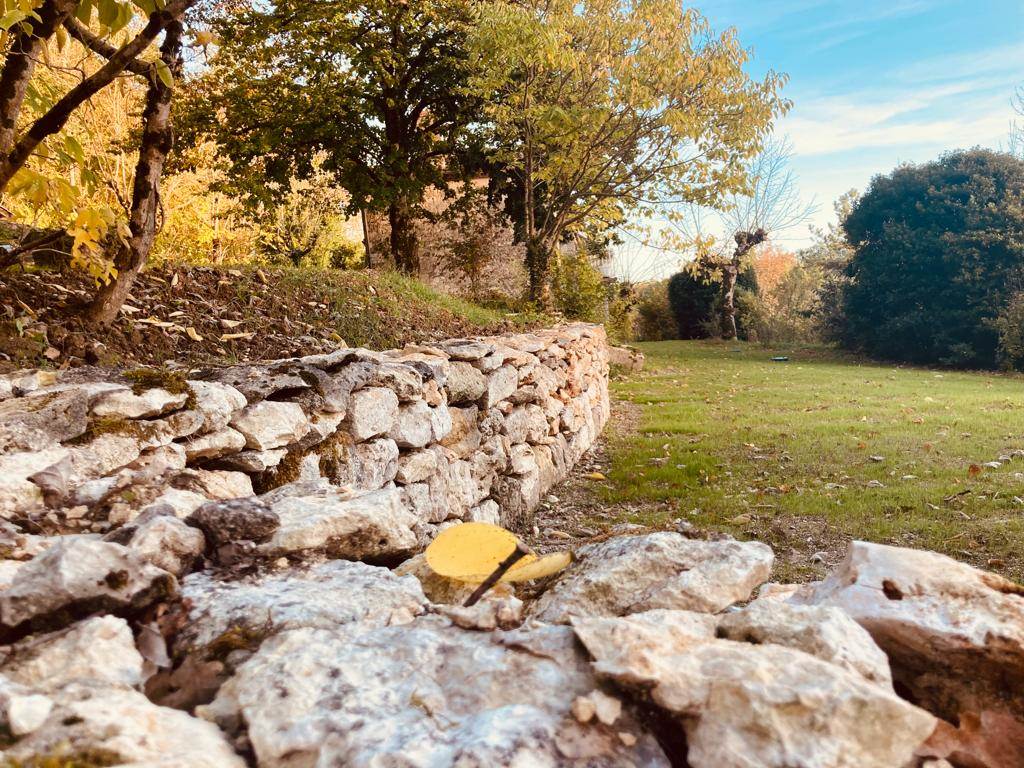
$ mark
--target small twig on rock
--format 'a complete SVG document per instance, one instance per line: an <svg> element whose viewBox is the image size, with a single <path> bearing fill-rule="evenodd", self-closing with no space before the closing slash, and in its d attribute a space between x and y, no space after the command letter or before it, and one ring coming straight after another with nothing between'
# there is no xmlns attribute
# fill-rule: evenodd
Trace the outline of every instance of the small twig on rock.
<svg viewBox="0 0 1024 768"><path fill-rule="evenodd" d="M500 579L508 570L520 560L531 553L531 550L522 543L517 543L515 550L504 560L500 563L493 573L489 575L469 597L464 603L464 607L470 607L477 603Z"/></svg>

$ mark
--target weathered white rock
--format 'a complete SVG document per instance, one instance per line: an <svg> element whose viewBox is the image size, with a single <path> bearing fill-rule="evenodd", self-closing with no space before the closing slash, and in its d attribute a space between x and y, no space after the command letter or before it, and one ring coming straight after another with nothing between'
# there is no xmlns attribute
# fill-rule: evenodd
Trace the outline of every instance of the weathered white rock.
<svg viewBox="0 0 1024 768"><path fill-rule="evenodd" d="M148 506L151 507L165 505L171 509L178 518L185 518L197 508L207 501L206 497L192 491L168 488Z"/></svg>
<svg viewBox="0 0 1024 768"><path fill-rule="evenodd" d="M217 431L190 438L184 444L187 460L191 462L203 459L216 458L241 451L246 447L247 441L246 437L236 430L229 427Z"/></svg>
<svg viewBox="0 0 1024 768"><path fill-rule="evenodd" d="M78 437L86 431L88 424L89 399L83 393L73 390L48 393L26 398L14 398L0 401L0 453L7 453L37 451L51 448L60 442Z"/></svg>
<svg viewBox="0 0 1024 768"><path fill-rule="evenodd" d="M69 450L59 447L54 447L45 450L33 452L21 452L0 456L0 516L9 517L14 512L30 509L43 503L43 492L39 485L28 479L34 475L56 465L69 457Z"/></svg>
<svg viewBox="0 0 1024 768"><path fill-rule="evenodd" d="M449 363L447 379L445 387L447 391L449 404L456 405L475 402L483 396L487 388L487 378L475 367L467 362L453 360Z"/></svg>
<svg viewBox="0 0 1024 768"><path fill-rule="evenodd" d="M429 768L456 766L599 766L603 768L668 766L668 762L654 740L626 712L616 723L616 730L626 734L633 746L601 726L579 723L570 712L572 700L593 690L596 685L567 628L547 628L509 633L469 632L448 626L441 618L420 618L414 624L362 633L348 633L309 629L286 632L274 637L223 686L213 704L198 709L202 716L226 725L244 718L259 765L268 768L301 765L413 765Z"/></svg>
<svg viewBox="0 0 1024 768"><path fill-rule="evenodd" d="M0 657L0 674L17 683L38 690L51 692L73 681L92 681L116 686L137 687L143 683L143 659L137 650L131 629L125 620L111 616L95 616L50 634L32 636L6 649Z"/></svg>
<svg viewBox="0 0 1024 768"><path fill-rule="evenodd" d="M42 628L56 620L66 621L65 616L107 610L140 609L174 592L177 583L172 575L143 561L125 547L83 536L67 536L19 570L11 586L0 594L0 630L7 632L27 625Z"/></svg>
<svg viewBox="0 0 1024 768"><path fill-rule="evenodd" d="M485 409L493 408L499 402L511 396L518 387L518 372L514 367L506 365L498 368L487 376L487 388L481 399L480 406Z"/></svg>
<svg viewBox="0 0 1024 768"><path fill-rule="evenodd" d="M512 473L522 475L536 473L540 470L532 447L526 444L520 443L511 447L509 454L509 468Z"/></svg>
<svg viewBox="0 0 1024 768"><path fill-rule="evenodd" d="M435 606L435 611L451 620L454 625L464 629L480 631L492 631L496 629L508 630L521 626L524 603L513 595L500 596L490 592L469 608L461 604Z"/></svg>
<svg viewBox="0 0 1024 768"><path fill-rule="evenodd" d="M41 727L48 718L53 708L53 701L48 697L16 683L0 675L0 723L11 736L21 737Z"/></svg>
<svg viewBox="0 0 1024 768"><path fill-rule="evenodd" d="M492 499L486 499L478 505L470 509L465 516L466 521L490 523L496 525L500 524L500 508L496 502Z"/></svg>
<svg viewBox="0 0 1024 768"><path fill-rule="evenodd" d="M757 600L742 610L725 614L720 619L718 629L719 636L737 641L760 644L769 643L797 649L858 674L869 681L892 689L892 679L888 659L868 633L840 609L826 606L799 606L771 600Z"/></svg>
<svg viewBox="0 0 1024 768"><path fill-rule="evenodd" d="M237 755L217 728L184 712L154 705L142 694L134 690L91 684L75 683L65 687L53 696L54 708L44 723L2 753L5 759L26 762L36 756L60 754L103 754L118 760L117 764L137 768L244 768L245 762Z"/></svg>
<svg viewBox="0 0 1024 768"><path fill-rule="evenodd" d="M426 446L431 440L432 436L431 417L431 409L425 401L419 400L401 406L397 417L387 436L396 442L400 448L418 448Z"/></svg>
<svg viewBox="0 0 1024 768"><path fill-rule="evenodd" d="M355 445L351 451L352 466L351 485L355 490L373 491L381 488L395 479L398 471L400 450L393 439L380 438Z"/></svg>
<svg viewBox="0 0 1024 768"><path fill-rule="evenodd" d="M369 387L378 387L385 388L395 393L402 402L417 400L422 398L423 392L423 379L420 373L413 367L399 363L387 362L380 362L371 369L368 383Z"/></svg>
<svg viewBox="0 0 1024 768"><path fill-rule="evenodd" d="M450 340L439 345L440 349L444 351L452 360L470 361L475 360L479 360L494 351L494 346L487 342L462 339Z"/></svg>
<svg viewBox="0 0 1024 768"><path fill-rule="evenodd" d="M548 433L548 422L542 410L537 405L529 404L515 407L504 419L504 431L513 443L523 443L528 442L535 443L544 438Z"/></svg>
<svg viewBox="0 0 1024 768"><path fill-rule="evenodd" d="M771 644L753 645L703 636L698 621L694 632L688 632L692 613L673 623L668 611L651 618L642 614L619 618L575 618L573 628L595 660L594 668L599 676L648 695L653 703L680 719L686 734L688 764L694 768L786 768L799 765L820 768L894 768L911 763L916 751L935 729L935 718L862 677L797 650Z"/></svg>
<svg viewBox="0 0 1024 768"><path fill-rule="evenodd" d="M359 559L397 555L411 551L418 544L413 528L420 520L404 506L401 488L390 488L355 496L341 489L328 486L299 486L279 490L290 495L275 492L269 504L282 523L269 540L260 546L260 551L267 555L274 556L307 550L324 551L335 557Z"/></svg>
<svg viewBox="0 0 1024 768"><path fill-rule="evenodd" d="M188 396L187 392L173 393L161 388L152 388L136 393L128 389L120 389L104 393L93 404L91 410L94 416L132 419L156 417L167 413L185 405Z"/></svg>
<svg viewBox="0 0 1024 768"><path fill-rule="evenodd" d="M217 465L224 469L241 471L249 473L258 474L278 466L287 454L287 448L279 448L265 451L245 451L221 458Z"/></svg>
<svg viewBox="0 0 1024 768"><path fill-rule="evenodd" d="M205 548L205 539L203 533L196 528L190 526L176 516L165 515L154 517L136 527L126 545L140 560L149 563L178 577L189 570L201 556Z"/></svg>
<svg viewBox="0 0 1024 768"><path fill-rule="evenodd" d="M203 430L207 432L219 431L227 426L235 414L245 408L247 404L246 398L240 391L229 385L216 382L191 380L187 382L194 394L195 406L204 416Z"/></svg>
<svg viewBox="0 0 1024 768"><path fill-rule="evenodd" d="M265 500L259 497L249 497L230 500L214 501L201 505L187 519L188 524L200 530L214 547L239 541L263 542L270 538L280 525L279 517Z"/></svg>
<svg viewBox="0 0 1024 768"><path fill-rule="evenodd" d="M577 560L563 575L531 608L530 617L545 621L564 624L572 616L617 616L659 608L668 608L715 613L736 602L748 599L756 586L767 579L773 563L771 548L757 542L691 540L673 532L657 532L644 535L619 537L583 547L576 553Z"/></svg>
<svg viewBox="0 0 1024 768"><path fill-rule="evenodd" d="M254 450L264 451L288 445L301 439L309 429L308 420L298 403L287 402L263 401L248 406L233 417L230 424L245 437L247 447Z"/></svg>
<svg viewBox="0 0 1024 768"><path fill-rule="evenodd" d="M452 426L447 436L440 441L441 445L448 449L459 458L464 458L479 448L481 441L481 434L478 428L478 409L474 406L464 408L447 408L451 418Z"/></svg>
<svg viewBox="0 0 1024 768"><path fill-rule="evenodd" d="M178 651L203 649L230 630L266 637L284 630L307 628L335 630L351 626L368 629L407 623L424 612L427 601L417 579L411 576L401 576L387 569L356 562L332 561L306 569L293 569L281 574L267 574L242 580L219 580L204 571L184 578L181 588L182 596L190 605L189 622L175 640Z"/></svg>
<svg viewBox="0 0 1024 768"><path fill-rule="evenodd" d="M399 398L392 390L379 387L369 387L356 392L352 396L346 420L349 432L356 441L363 441L389 432L397 420L399 411Z"/></svg>
<svg viewBox="0 0 1024 768"><path fill-rule="evenodd" d="M992 764L1001 768L1024 759L1024 588L997 575L980 571L943 555L864 542L853 542L845 559L825 581L802 589L789 599L795 603L838 606L866 629L889 658L894 678L921 706L951 722L977 722L981 738L994 755L1004 751L1006 760Z"/></svg>
<svg viewBox="0 0 1024 768"><path fill-rule="evenodd" d="M453 419L448 407L445 403L441 402L431 407L430 412L431 438L432 442L438 443L445 439L451 432L453 428Z"/></svg>
<svg viewBox="0 0 1024 768"><path fill-rule="evenodd" d="M436 451L430 450L418 450L401 456L398 461L396 480L401 483L406 484L422 482L438 470L438 455Z"/></svg>

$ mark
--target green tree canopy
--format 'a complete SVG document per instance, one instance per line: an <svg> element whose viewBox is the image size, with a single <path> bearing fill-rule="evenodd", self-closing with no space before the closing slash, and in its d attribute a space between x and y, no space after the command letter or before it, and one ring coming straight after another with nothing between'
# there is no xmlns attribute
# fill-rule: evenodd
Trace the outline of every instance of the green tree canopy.
<svg viewBox="0 0 1024 768"><path fill-rule="evenodd" d="M1024 161L1007 154L978 149L951 153L927 164L901 166L887 176L878 176L844 220L843 228L855 252L846 270L850 279L843 292L844 338L847 344L885 358L912 362L991 367L996 363L999 336L996 321L1011 296L1024 282Z"/></svg>
<svg viewBox="0 0 1024 768"><path fill-rule="evenodd" d="M265 199L286 190L289 176L311 172L310 162L319 150L327 153L326 169L337 173L340 182L350 195L350 208L388 211L391 228L391 251L398 267L414 272L418 250L412 223L426 187L445 185L446 163L476 112L476 102L463 91L470 71L465 44L472 20L470 0L245 0L229 4L211 23L219 44L209 69L193 83L187 108L192 134L211 134L231 159L231 175L244 190Z"/></svg>
<svg viewBox="0 0 1024 768"><path fill-rule="evenodd" d="M715 35L703 17L674 0L522 0L484 4L473 39L473 51L478 63L474 86L485 102L495 160L510 172L523 198L517 229L525 244L533 298L544 301L548 291L548 267L552 251L567 234L599 234L668 201L715 207L726 193L745 188L744 162L758 152L774 118L789 106L778 94L785 78L771 71L758 82L743 71L749 55L731 31Z"/></svg>

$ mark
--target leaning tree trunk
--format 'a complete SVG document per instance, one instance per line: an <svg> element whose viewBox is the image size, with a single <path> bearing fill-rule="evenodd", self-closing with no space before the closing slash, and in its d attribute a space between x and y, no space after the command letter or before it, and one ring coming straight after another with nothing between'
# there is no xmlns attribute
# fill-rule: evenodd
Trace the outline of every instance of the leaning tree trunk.
<svg viewBox="0 0 1024 768"><path fill-rule="evenodd" d="M72 12L76 4L73 0L47 0L37 9L38 19L27 19L13 35L0 78L0 154L7 154L14 147L18 120L37 61L42 57L42 50L45 43Z"/></svg>
<svg viewBox="0 0 1024 768"><path fill-rule="evenodd" d="M736 247L732 255L730 262L723 267L720 316L720 328L722 340L732 340L737 338L737 332L735 304L735 290L743 259L748 253L767 239L768 233L762 227L752 231L745 231L737 232L734 236Z"/></svg>
<svg viewBox="0 0 1024 768"><path fill-rule="evenodd" d="M397 269L404 273L412 275L419 275L419 245L415 230L413 211L413 206L406 196L400 196L390 203L388 212L390 231L390 249L393 260Z"/></svg>
<svg viewBox="0 0 1024 768"><path fill-rule="evenodd" d="M529 281L529 293L530 299L544 309L550 309L552 305L552 299L550 281L550 262L552 250L542 238L535 238L526 242L526 262Z"/></svg>
<svg viewBox="0 0 1024 768"><path fill-rule="evenodd" d="M737 327L735 317L735 289L739 268L738 264L735 260L723 268L721 295L720 324L721 339L730 340L737 338Z"/></svg>
<svg viewBox="0 0 1024 768"><path fill-rule="evenodd" d="M173 134L171 122L171 106L173 89L152 73L143 118L143 130L133 187L132 205L129 220L130 235L128 245L120 248L115 257L116 277L101 288L87 312L88 317L94 324L107 325L113 321L124 302L138 274L147 260L155 238L157 214L160 202L160 181L167 156L173 147ZM177 79L182 69L181 47L183 25L179 17L168 25L160 56Z"/></svg>

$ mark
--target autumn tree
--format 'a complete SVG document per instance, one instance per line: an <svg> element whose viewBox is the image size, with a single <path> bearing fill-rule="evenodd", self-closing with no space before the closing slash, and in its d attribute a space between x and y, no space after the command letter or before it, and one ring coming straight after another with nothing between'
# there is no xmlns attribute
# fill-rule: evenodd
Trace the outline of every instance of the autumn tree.
<svg viewBox="0 0 1024 768"><path fill-rule="evenodd" d="M98 323L109 323L120 307L135 276L148 256L156 230L160 175L171 142L170 103L175 69L180 69L183 16L197 0L175 0L159 4L150 0L97 0L83 3L64 0L24 0L7 4L1 22L11 39L0 75L0 194L54 210L73 239L72 260L94 276L101 287L88 313ZM78 140L64 131L71 119L83 105L128 72L148 82L141 138L127 223L111 207L83 204L83 192L67 177L66 164L75 162L83 171L76 177L87 180L85 151ZM82 77L64 92L31 87L40 62L49 67L48 51L52 42L62 49L72 37L97 60L94 67L82 68ZM111 260L102 253L111 242L117 251ZM159 53L154 58L150 48L162 34ZM138 13L146 20L132 25ZM122 43L113 42L123 30Z"/></svg>
<svg viewBox="0 0 1024 768"><path fill-rule="evenodd" d="M463 91L470 71L465 46L472 20L470 0L276 0L272 2L228 2L212 23L218 45L210 67L193 85L185 113L195 135L211 134L231 159L233 179L247 191L267 201L286 189L290 175L311 171L310 162L319 150L326 153L325 166L349 193L349 211L368 209L386 211L390 225L390 251L397 267L412 274L418 270L418 245L413 224L426 188L446 186L446 162L476 114L476 102Z"/></svg>
<svg viewBox="0 0 1024 768"><path fill-rule="evenodd" d="M727 194L744 188L746 160L756 154L775 117L788 107L778 94L785 78L771 71L759 82L743 71L749 55L731 31L714 35L704 17L675 0L521 0L485 4L473 36L473 52L478 68L473 87L483 97L495 161L508 170L522 203L515 227L525 246L532 298L546 304L550 301L549 268L553 252L568 235L595 235L651 211L657 203L667 201L714 206Z"/></svg>

